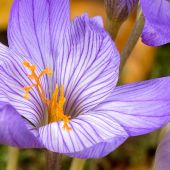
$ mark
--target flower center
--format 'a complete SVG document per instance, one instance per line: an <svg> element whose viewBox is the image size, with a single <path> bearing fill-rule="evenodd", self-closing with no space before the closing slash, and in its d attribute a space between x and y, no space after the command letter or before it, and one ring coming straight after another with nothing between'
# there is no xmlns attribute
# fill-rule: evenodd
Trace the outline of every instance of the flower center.
<svg viewBox="0 0 170 170"><path fill-rule="evenodd" d="M32 64L27 61L25 61L24 60L23 65L31 71L31 74L27 77L34 82L29 86L24 86L23 89L25 92L24 98L28 100L29 98L29 91L34 87L35 87L44 104L45 104L48 110L48 123L56 122L59 121L63 121L64 123L63 128L69 131L70 129L71 131L71 127L68 126L69 120L72 117L65 115L64 116L64 111L63 109L65 101L66 100L64 96L64 87L62 84L59 89L57 84L53 93L51 100L46 97L45 94L44 90L41 84L40 79L43 75L48 74L46 75L52 76L52 70L48 69L50 68L45 68L38 76L36 73L36 66Z"/></svg>

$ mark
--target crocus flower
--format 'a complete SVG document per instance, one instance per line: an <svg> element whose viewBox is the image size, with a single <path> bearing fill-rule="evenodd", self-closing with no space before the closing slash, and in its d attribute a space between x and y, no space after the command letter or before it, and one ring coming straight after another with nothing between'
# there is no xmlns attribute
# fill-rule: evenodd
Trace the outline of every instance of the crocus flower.
<svg viewBox="0 0 170 170"><path fill-rule="evenodd" d="M142 34L142 40L146 45L153 46L159 46L170 42L170 1L168 0L140 0L140 3L145 20L145 23L144 28ZM129 4L133 3L130 1L134 1L135 3L135 0L127 0L128 5Z"/></svg>
<svg viewBox="0 0 170 170"><path fill-rule="evenodd" d="M145 24L144 29L142 35L142 41L146 44L152 46L157 46L165 44L170 42L170 1L168 0L149 0L151 1L145 0L140 0L141 5L143 13L145 17Z"/></svg>
<svg viewBox="0 0 170 170"><path fill-rule="evenodd" d="M86 14L76 18L71 23L69 19L69 0L15 0L13 5L9 22L8 35L9 48L1 44L0 51L0 143L15 146L22 148L45 148L51 151L65 154L72 157L87 158L94 158L101 157L106 155L115 149L129 137L148 133L162 126L168 122L170 118L170 77L160 78L116 87L119 69L119 54L113 42L103 27L102 21L100 17L89 18Z"/></svg>
<svg viewBox="0 0 170 170"><path fill-rule="evenodd" d="M155 165L154 169L157 170L169 170L170 166L170 131L168 131L161 141L158 147L156 152Z"/></svg>

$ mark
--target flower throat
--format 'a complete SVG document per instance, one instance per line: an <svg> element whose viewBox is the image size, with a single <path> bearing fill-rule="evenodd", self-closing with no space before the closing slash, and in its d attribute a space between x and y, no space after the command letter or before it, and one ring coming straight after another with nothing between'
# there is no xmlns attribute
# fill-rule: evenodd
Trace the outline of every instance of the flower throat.
<svg viewBox="0 0 170 170"><path fill-rule="evenodd" d="M31 74L29 75L28 76L29 79L34 82L34 83L29 86L24 86L23 89L25 92L24 98L28 100L29 98L29 92L34 86L38 92L39 95L43 102L46 106L48 110L48 123L56 122L59 121L63 121L64 125L63 124L63 128L69 131L71 129L68 125L70 117L71 116L64 115L64 113L63 109L65 101L64 92L64 87L62 84L59 89L57 84L53 93L51 100L46 97L45 94L44 90L41 84L40 79L43 75L48 74L46 75L52 76L52 72L49 68L45 68L38 76L36 73L36 66L32 64L27 61L25 61L24 60L23 65L31 71Z"/></svg>

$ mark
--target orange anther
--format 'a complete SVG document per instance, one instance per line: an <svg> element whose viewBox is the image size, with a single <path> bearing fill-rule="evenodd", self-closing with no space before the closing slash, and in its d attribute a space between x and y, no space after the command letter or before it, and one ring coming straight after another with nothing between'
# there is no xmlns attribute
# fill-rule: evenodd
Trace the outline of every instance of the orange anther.
<svg viewBox="0 0 170 170"><path fill-rule="evenodd" d="M34 80L35 76L34 78L34 75L30 74L29 76L28 74L28 78L32 80Z"/></svg>
<svg viewBox="0 0 170 170"><path fill-rule="evenodd" d="M27 61L23 61L22 64L26 67L30 67L30 63Z"/></svg>
<svg viewBox="0 0 170 170"><path fill-rule="evenodd" d="M69 131L70 130L72 129L68 126L69 120L72 117L64 115L64 111L63 109L65 101L64 92L64 87L62 84L60 87L60 91L58 91L58 87L57 84L53 94L52 99L50 102L50 108L49 117L49 121L50 123L58 121L62 121L64 122L63 129L65 129ZM59 95L59 100L58 98Z"/></svg>
<svg viewBox="0 0 170 170"><path fill-rule="evenodd" d="M24 60L23 65L28 68L31 72L28 76L29 79L34 81L35 83L29 86L26 86L22 88L26 91L25 92L24 98L28 99L29 97L29 91L35 86L37 90L39 95L44 103L47 107L49 115L49 123L60 121L63 121L64 125L63 124L63 129L65 129L69 131L71 130L71 127L68 126L69 120L72 117L65 115L64 114L64 109L63 111L64 105L64 104L66 100L64 96L64 87L62 84L59 91L58 86L57 84L56 87L53 93L52 98L50 101L47 97L46 99L45 93L42 86L40 82L40 78L44 75L46 74L50 76L52 75L52 70L47 67L38 75L36 74L35 69L36 71L36 66L32 64L27 61L25 61Z"/></svg>
<svg viewBox="0 0 170 170"><path fill-rule="evenodd" d="M48 68L45 68L40 74L38 77L40 78L41 77L45 74L49 74L47 75L52 76L52 70Z"/></svg>
<svg viewBox="0 0 170 170"><path fill-rule="evenodd" d="M31 71L35 71L36 67L35 65L31 65L30 67Z"/></svg>
<svg viewBox="0 0 170 170"><path fill-rule="evenodd" d="M44 91L39 79L41 78L36 74L35 70L36 68L36 66L32 64L27 61L25 61L24 60L23 65L28 68L31 72L31 74L27 76L32 80L36 82L33 84L33 86L35 86L40 96L44 103L48 106L48 100L45 95ZM29 91L26 91L26 93L27 93L31 90L29 88ZM28 94L24 94L26 95L24 96L28 96ZM32 89L32 85L30 86Z"/></svg>

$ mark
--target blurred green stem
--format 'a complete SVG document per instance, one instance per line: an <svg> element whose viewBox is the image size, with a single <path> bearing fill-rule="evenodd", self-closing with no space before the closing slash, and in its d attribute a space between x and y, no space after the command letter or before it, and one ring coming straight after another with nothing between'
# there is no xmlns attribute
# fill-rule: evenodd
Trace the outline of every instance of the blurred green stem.
<svg viewBox="0 0 170 170"><path fill-rule="evenodd" d="M9 145L8 150L8 157L7 166L6 170L17 170L18 168L18 164L19 150L18 148L10 147Z"/></svg>
<svg viewBox="0 0 170 170"><path fill-rule="evenodd" d="M47 163L46 166L46 170L60 170L61 166L61 159L62 155L60 154L49 151L46 151L46 159Z"/></svg>
<svg viewBox="0 0 170 170"><path fill-rule="evenodd" d="M86 160L76 158L75 157L72 161L71 165L70 170L83 170L84 168L85 162Z"/></svg>
<svg viewBox="0 0 170 170"><path fill-rule="evenodd" d="M130 36L125 45L122 52L121 57L120 71L122 71L122 69L124 66L127 60L134 48L138 40L141 35L144 25L144 17L141 11L140 11L138 15L134 26L130 35Z"/></svg>
<svg viewBox="0 0 170 170"><path fill-rule="evenodd" d="M118 32L122 23L123 22L120 22L107 18L107 30L114 41L116 39Z"/></svg>

